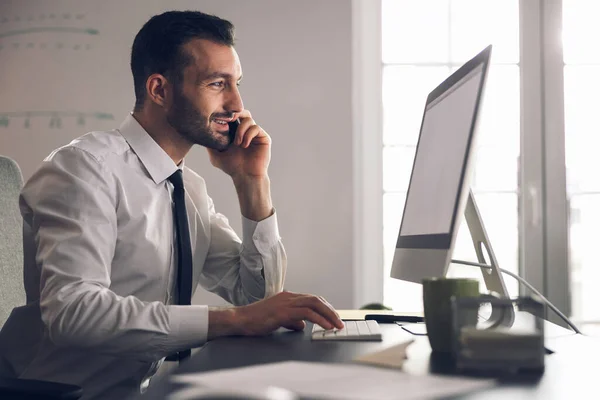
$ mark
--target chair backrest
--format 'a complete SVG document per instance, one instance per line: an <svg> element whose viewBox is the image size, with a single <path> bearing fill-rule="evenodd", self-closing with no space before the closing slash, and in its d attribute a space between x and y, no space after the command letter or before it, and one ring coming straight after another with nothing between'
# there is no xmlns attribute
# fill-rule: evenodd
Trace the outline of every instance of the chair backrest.
<svg viewBox="0 0 600 400"><path fill-rule="evenodd" d="M23 285L23 256L22 233L23 223L18 204L19 194L23 184L23 178L19 167L15 161L5 156L0 156L0 328L4 323L15 306L25 305L25 293Z"/></svg>

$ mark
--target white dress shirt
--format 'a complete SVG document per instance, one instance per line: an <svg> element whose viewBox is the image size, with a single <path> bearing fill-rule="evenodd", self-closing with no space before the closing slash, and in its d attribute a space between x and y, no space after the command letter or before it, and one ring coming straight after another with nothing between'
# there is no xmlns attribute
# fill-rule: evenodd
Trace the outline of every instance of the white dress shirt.
<svg viewBox="0 0 600 400"><path fill-rule="evenodd" d="M158 360L179 350L200 346L207 340L209 307L200 305L182 306L174 305L177 262L172 204L172 184L166 179L178 168L172 160L130 114L118 130L88 133L50 154L21 191L20 206L24 221L24 280L28 304L14 309L0 335L0 371L21 378L46 380L75 384L83 387L85 399L121 399L140 391L140 385L155 368ZM243 242L239 239L224 216L216 212L203 179L187 167L182 167L193 256L193 289L199 284L235 305L244 305L272 295L282 290L286 266L286 255L280 239L275 213L260 223L243 218Z"/></svg>

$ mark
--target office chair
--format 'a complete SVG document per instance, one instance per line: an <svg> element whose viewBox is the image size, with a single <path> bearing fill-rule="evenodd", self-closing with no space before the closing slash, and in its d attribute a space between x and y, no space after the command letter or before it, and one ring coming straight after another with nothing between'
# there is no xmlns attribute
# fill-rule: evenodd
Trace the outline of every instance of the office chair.
<svg viewBox="0 0 600 400"><path fill-rule="evenodd" d="M0 329L5 323L13 308L25 304L25 294L23 286L23 262L22 229L23 224L18 205L18 197L23 184L23 178L19 167L15 161L0 155ZM82 389L78 386L53 382L20 379L9 377L0 377L0 399L25 399L29 400L78 399L82 394Z"/></svg>

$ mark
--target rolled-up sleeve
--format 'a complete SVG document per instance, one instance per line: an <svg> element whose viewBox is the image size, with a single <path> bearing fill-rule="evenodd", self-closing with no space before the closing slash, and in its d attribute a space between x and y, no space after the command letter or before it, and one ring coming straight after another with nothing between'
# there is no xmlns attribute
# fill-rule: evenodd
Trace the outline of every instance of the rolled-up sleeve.
<svg viewBox="0 0 600 400"><path fill-rule="evenodd" d="M158 301L146 302L132 296L123 297L110 290L111 280L111 266L118 234L116 210L118 200L114 175L104 164L82 149L67 147L52 154L29 181L21 193L20 204L25 223L32 228L37 246L36 263L40 269L40 308L42 319L55 345L85 348L95 352L152 361L182 349L201 345L207 338L208 308L204 306L168 306Z"/></svg>
<svg viewBox="0 0 600 400"><path fill-rule="evenodd" d="M242 228L243 240L241 240L230 226L226 217L214 211L214 207L211 199L210 210L211 244L199 283L206 289L219 295L234 305L242 305L251 303L273 295L282 291L287 267L287 259L284 247L279 232L276 212L262 221L252 221L242 216Z"/></svg>

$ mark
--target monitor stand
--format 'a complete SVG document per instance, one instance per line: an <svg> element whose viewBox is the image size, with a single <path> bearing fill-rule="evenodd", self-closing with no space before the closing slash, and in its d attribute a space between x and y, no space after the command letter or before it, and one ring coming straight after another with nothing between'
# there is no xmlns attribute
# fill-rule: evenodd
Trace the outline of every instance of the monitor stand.
<svg viewBox="0 0 600 400"><path fill-rule="evenodd" d="M481 216L477 207L475 199L472 190L470 190L464 214L470 233L478 260L480 264L488 265L491 268L481 268L486 287L489 292L494 292L501 297L505 298L509 297L502 274L500 270L489 239L485 230ZM489 321L496 321L505 326L511 326L514 321L514 312L508 313L502 312L493 308ZM489 265L486 259L483 251L485 250L489 258Z"/></svg>

